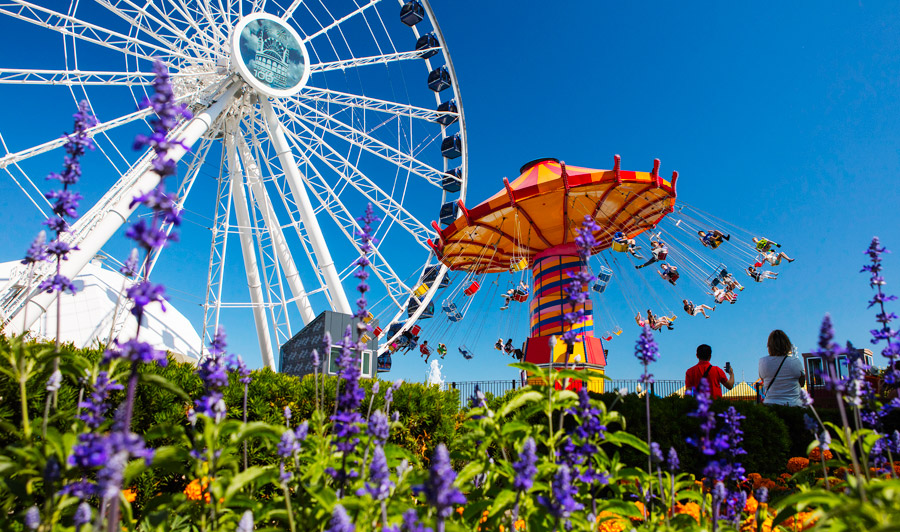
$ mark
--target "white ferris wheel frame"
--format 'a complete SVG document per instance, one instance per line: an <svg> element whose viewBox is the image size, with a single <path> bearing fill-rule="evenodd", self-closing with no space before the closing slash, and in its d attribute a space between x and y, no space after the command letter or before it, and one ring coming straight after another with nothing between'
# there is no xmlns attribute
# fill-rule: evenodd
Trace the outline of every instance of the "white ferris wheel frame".
<svg viewBox="0 0 900 532"><path fill-rule="evenodd" d="M291 336L286 304L295 302L304 325L315 317L309 295L323 291L333 311L352 312L341 281L352 272L337 271L316 216L328 216L336 223L342 236L359 252L355 238L360 226L339 197L349 187L374 204L389 222L408 233L425 251L433 231L351 160L330 145L324 135L335 135L359 151L374 155L441 190L441 206L448 198L441 182L450 176L446 157L440 170L309 104L304 101L393 114L406 119L436 122L441 115L455 114L323 87L303 86L307 100L259 98L245 89L246 81L228 73L222 57L230 51L225 28L238 26L266 7L267 1L227 1L228 9L217 9L213 2L97 0L97 4L133 27L125 34L77 18L77 7L63 13L23 0L0 1L0 14L62 34L66 58L65 70L0 68L0 84L60 86L88 95L87 86L121 86L144 91L153 81L152 73L126 67L126 72L79 70L76 44L91 44L122 53L129 64L161 59L171 67L173 83L185 85L178 98L192 105L196 116L173 131L172 136L195 149L177 196L182 207L216 138L224 140L222 168L228 167L228 176L220 176L213 228L203 329L206 337L218 323L221 308L252 308L264 364L275 370L269 319L280 344ZM61 274L74 278L135 211L130 198L157 185L159 178L151 169L149 153L130 163L107 134L116 128L146 119L151 110L141 110L99 123L87 131L121 179L75 224L67 239L79 247L62 266ZM450 76L462 149L459 199L466 196L468 165L465 122L458 80L444 39L428 0L420 0L439 46L430 50L384 51L375 55L309 63L305 76L422 58L428 73L434 69L427 52L437 51ZM398 275L379 247L375 247L371 268L397 312L384 323L402 322L402 328L390 339L383 331L380 352L417 321L435 295L447 271L443 265L423 297L412 293L430 267L441 264L429 254L414 284ZM0 315L10 333L25 331L54 301L54 294L23 294L21 270L1 291ZM46 217L47 203L20 163L65 144L62 138L11 153L0 135L6 155L0 156L0 168ZM252 303L230 305L222 300L226 243L231 231L239 235ZM323 22L315 32L303 37L285 22L303 46L312 46L313 39L324 37L339 56L329 34L340 34L342 24L371 12L382 0L368 0L343 17ZM305 289L282 230L290 226L296 231L320 286L312 290ZM267 170L291 221L280 224L262 172ZM286 187L270 176L279 171L264 154L256 129L274 146ZM228 116L242 100L260 104L259 116ZM303 2L293 0L280 17L264 17L289 22ZM49 267L34 269L33 286L52 272ZM175 146L168 157L180 161L188 152ZM29 323L11 319L28 307ZM321 171L338 177L337 187L330 184ZM448 137L448 126L440 124L439 140ZM407 301L416 300L417 310L408 314ZM278 115L292 117L287 128ZM412 26L413 36L420 38L419 27ZM230 224L232 206L238 223ZM439 93L434 93L435 105L442 103ZM298 162L310 170L301 174ZM292 295L286 298L282 280ZM159 256L150 258L151 269Z"/></svg>

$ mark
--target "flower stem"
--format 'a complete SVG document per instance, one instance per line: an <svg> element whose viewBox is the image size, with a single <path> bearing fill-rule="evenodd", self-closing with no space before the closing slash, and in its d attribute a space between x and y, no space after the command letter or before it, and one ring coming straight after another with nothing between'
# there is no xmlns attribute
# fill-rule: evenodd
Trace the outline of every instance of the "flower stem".
<svg viewBox="0 0 900 532"><path fill-rule="evenodd" d="M283 485L283 490L285 497L285 501L288 519L290 531L292 532L296 532L295 527L292 510L289 490L286 484Z"/></svg>

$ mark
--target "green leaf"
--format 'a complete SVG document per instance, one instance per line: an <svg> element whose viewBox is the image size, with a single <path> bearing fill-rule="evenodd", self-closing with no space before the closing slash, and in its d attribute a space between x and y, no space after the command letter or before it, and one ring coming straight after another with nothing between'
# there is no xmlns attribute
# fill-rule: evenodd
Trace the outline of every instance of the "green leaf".
<svg viewBox="0 0 900 532"><path fill-rule="evenodd" d="M632 502L626 501L619 499L609 499L598 505L598 511L609 511L624 517L635 518L644 518L637 506Z"/></svg>
<svg viewBox="0 0 900 532"><path fill-rule="evenodd" d="M536 391L529 391L516 395L512 400L508 402L499 410L498 415L501 418L505 417L511 412L530 402L536 402L544 399L544 395Z"/></svg>
<svg viewBox="0 0 900 532"><path fill-rule="evenodd" d="M522 432L527 433L531 430L531 425L525 422L521 421L509 421L511 422L504 423L501 430L501 434L505 436L513 433L517 433Z"/></svg>
<svg viewBox="0 0 900 532"><path fill-rule="evenodd" d="M523 370L536 376L544 376L544 371L540 367L535 364L526 362L517 362L519 363L509 364L510 368L511 367Z"/></svg>
<svg viewBox="0 0 900 532"><path fill-rule="evenodd" d="M506 489L497 494L494 498L493 504L489 513L489 517L493 516L505 509L516 499L516 492Z"/></svg>
<svg viewBox="0 0 900 532"><path fill-rule="evenodd" d="M628 445L645 454L649 454L650 452L648 443L637 437L629 433L621 431L606 434L606 441L617 444L623 444Z"/></svg>
<svg viewBox="0 0 900 532"><path fill-rule="evenodd" d="M239 492L244 486L272 470L268 467L256 466L252 466L234 476L229 483L224 495L225 503L227 505L233 496Z"/></svg>
<svg viewBox="0 0 900 532"><path fill-rule="evenodd" d="M458 475L456 482L457 485L464 485L477 475L483 472L484 464L480 461L475 461L469 463L462 469Z"/></svg>
<svg viewBox="0 0 900 532"><path fill-rule="evenodd" d="M258 421L242 424L239 430L235 432L231 435L231 439L232 443L239 443L246 439L257 437L269 439L273 441L279 441L283 430L279 431L274 426L264 422Z"/></svg>
<svg viewBox="0 0 900 532"><path fill-rule="evenodd" d="M187 402L191 401L190 396L181 388L160 375L153 373L139 373L139 382L160 388L170 392L175 395L180 399Z"/></svg>

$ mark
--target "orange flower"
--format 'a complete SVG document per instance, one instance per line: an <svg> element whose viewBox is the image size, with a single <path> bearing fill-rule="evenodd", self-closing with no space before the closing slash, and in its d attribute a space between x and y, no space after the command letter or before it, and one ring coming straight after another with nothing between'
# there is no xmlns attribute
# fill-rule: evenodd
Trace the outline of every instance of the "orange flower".
<svg viewBox="0 0 900 532"><path fill-rule="evenodd" d="M514 523L515 530L523 530L525 527L525 522L523 519L519 519ZM505 528L503 524L499 524L499 532L504 532Z"/></svg>
<svg viewBox="0 0 900 532"><path fill-rule="evenodd" d="M809 464L809 459L802 457L793 457L788 461L787 468L791 473L796 473L806 468Z"/></svg>
<svg viewBox="0 0 900 532"><path fill-rule="evenodd" d="M630 526L628 522L615 513L607 511L602 511L597 517L597 521L599 524L598 532L623 532Z"/></svg>
<svg viewBox="0 0 900 532"><path fill-rule="evenodd" d="M206 504L210 504L211 498L208 490L209 484L208 477L202 477L202 479L193 479L186 487L183 492L189 501L199 501L202 499Z"/></svg>
<svg viewBox="0 0 900 532"><path fill-rule="evenodd" d="M642 517L638 518L631 518L634 520L643 520L646 515L646 511L643 503L639 501L635 501L634 503L637 507L639 512Z"/></svg>
<svg viewBox="0 0 900 532"><path fill-rule="evenodd" d="M694 502L690 502L683 504L676 502L674 510L676 514L686 514L692 516L696 520L699 525L700 522L700 507L698 503Z"/></svg>
<svg viewBox="0 0 900 532"><path fill-rule="evenodd" d="M130 503L134 502L136 498L136 491L133 489L129 488L129 489L122 490L122 494L125 500Z"/></svg>
<svg viewBox="0 0 900 532"><path fill-rule="evenodd" d="M822 461L823 453L820 447L817 446L813 449L809 453L808 457L810 461ZM830 450L824 450L824 460L830 460L834 457Z"/></svg>
<svg viewBox="0 0 900 532"><path fill-rule="evenodd" d="M799 512L785 521L782 525L793 532L800 532L810 528L816 523L817 518L813 516L813 512Z"/></svg>
<svg viewBox="0 0 900 532"><path fill-rule="evenodd" d="M758 502L752 494L747 497L747 499L744 510L745 511L751 514L755 514L758 507Z"/></svg>

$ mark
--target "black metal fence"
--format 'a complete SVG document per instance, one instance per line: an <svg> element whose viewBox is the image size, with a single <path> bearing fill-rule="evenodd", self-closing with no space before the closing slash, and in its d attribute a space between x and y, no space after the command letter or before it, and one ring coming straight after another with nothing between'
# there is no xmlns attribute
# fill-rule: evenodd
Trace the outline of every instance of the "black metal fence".
<svg viewBox="0 0 900 532"><path fill-rule="evenodd" d="M476 384L483 393L490 393L495 396L501 396L507 392L521 387L521 381L517 379L509 380L477 381L446 382L445 387L449 390L459 390L460 407L466 407L469 397L473 396ZM685 380L658 380L649 385L651 395L659 397L667 397L673 395L684 396ZM640 380L624 380L619 379L604 381L604 391L609 392L623 391L631 394L644 393L647 387L642 384ZM723 390L726 399L742 401L758 401L757 391L744 383L740 383L731 391Z"/></svg>
<svg viewBox="0 0 900 532"><path fill-rule="evenodd" d="M467 406L469 398L473 396L475 392L475 387L478 386L479 390L484 393L489 393L495 396L502 396L507 392L521 387L521 381L518 378L509 380L477 381L450 382L444 383L447 390L459 390L459 396L460 408Z"/></svg>

